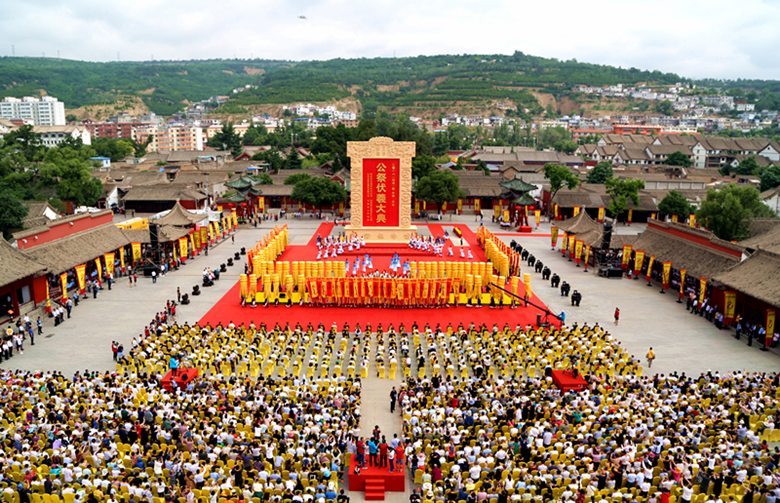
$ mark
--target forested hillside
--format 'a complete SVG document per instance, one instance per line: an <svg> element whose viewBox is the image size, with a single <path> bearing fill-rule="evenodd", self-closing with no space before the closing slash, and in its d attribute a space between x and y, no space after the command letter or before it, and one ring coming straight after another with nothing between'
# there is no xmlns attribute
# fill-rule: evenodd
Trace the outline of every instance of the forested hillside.
<svg viewBox="0 0 780 503"><path fill-rule="evenodd" d="M254 83L261 72L289 66L290 62L254 60L250 61L226 60L159 62L118 62L98 63L47 58L18 58L2 57L0 61L0 91L5 96L40 96L42 90L64 102L67 108L77 108L86 105L112 103L118 95L139 95L148 107L157 114L168 115L183 108L185 100L199 101L218 94L228 94L234 87Z"/></svg>
<svg viewBox="0 0 780 503"><path fill-rule="evenodd" d="M307 102L324 102L348 98L359 101L365 111L372 112L381 108L434 109L459 103L490 109L501 103L510 111L527 108L532 111L542 109L530 90L554 94L579 84L597 86L621 83L649 82L671 84L681 80L677 75L665 73L536 57L517 52L512 55L447 55L404 58L342 59L296 62L256 60L220 60L164 62L119 62L97 63L41 58L0 58L0 88L5 95L16 96L50 94L65 102L68 108L111 102L119 95L137 95L152 110L160 114L169 114L183 108L185 100L198 101L217 94L226 94L235 87L254 83L257 87L235 95L233 101L237 106Z"/></svg>

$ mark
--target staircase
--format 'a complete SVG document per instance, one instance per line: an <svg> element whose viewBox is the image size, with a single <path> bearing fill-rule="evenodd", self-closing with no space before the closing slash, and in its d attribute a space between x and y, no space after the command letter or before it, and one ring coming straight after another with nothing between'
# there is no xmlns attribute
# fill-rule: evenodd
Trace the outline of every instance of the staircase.
<svg viewBox="0 0 780 503"><path fill-rule="evenodd" d="M365 484L365 500L385 500L385 483L383 479L366 479Z"/></svg>

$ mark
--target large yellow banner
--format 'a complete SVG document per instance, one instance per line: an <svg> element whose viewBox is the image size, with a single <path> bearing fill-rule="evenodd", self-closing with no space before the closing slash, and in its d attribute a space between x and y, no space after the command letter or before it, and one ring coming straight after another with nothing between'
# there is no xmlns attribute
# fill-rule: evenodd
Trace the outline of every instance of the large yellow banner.
<svg viewBox="0 0 780 503"><path fill-rule="evenodd" d="M699 303L703 303L704 300L706 296L707 279L700 277L700 286L699 299Z"/></svg>
<svg viewBox="0 0 780 503"><path fill-rule="evenodd" d="M680 298L684 298L684 288L685 280L687 272L687 269L682 269L680 272L680 289L679 294L680 292Z"/></svg>
<svg viewBox="0 0 780 503"><path fill-rule="evenodd" d="M481 200L479 199L475 199L474 201L474 205L475 213L480 213L481 209Z"/></svg>
<svg viewBox="0 0 780 503"><path fill-rule="evenodd" d="M558 235L558 233L559 229L557 227L553 226L552 228L551 226L551 245L554 250L557 245Z"/></svg>
<svg viewBox="0 0 780 503"><path fill-rule="evenodd" d="M623 248L622 263L622 267L625 271L626 270L628 269L631 256L632 252L632 246L630 245L624 245Z"/></svg>
<svg viewBox="0 0 780 503"><path fill-rule="evenodd" d="M576 235L572 234L568 236L568 249L567 247L569 258L573 257L574 253L575 243L576 239Z"/></svg>
<svg viewBox="0 0 780 503"><path fill-rule="evenodd" d="M672 222L678 222L678 217L679 219L678 215L672 215Z"/></svg>
<svg viewBox="0 0 780 503"><path fill-rule="evenodd" d="M60 278L61 283L62 297L63 301L67 301L67 273L61 273Z"/></svg>
<svg viewBox="0 0 780 503"><path fill-rule="evenodd" d="M535 219L536 227L538 228L540 224L541 214L541 210L537 210L539 209L535 210Z"/></svg>
<svg viewBox="0 0 780 503"><path fill-rule="evenodd" d="M180 258L183 260L187 257L188 245L188 240L185 236L179 239L180 254Z"/></svg>
<svg viewBox="0 0 780 503"><path fill-rule="evenodd" d="M263 196L262 196L258 198L258 209L260 213L264 212L265 207L264 198Z"/></svg>
<svg viewBox="0 0 780 503"><path fill-rule="evenodd" d="M194 249L200 249L201 247L201 235L200 231L196 229L194 233L192 234L193 238Z"/></svg>
<svg viewBox="0 0 780 503"><path fill-rule="evenodd" d="M554 216L556 219L559 218L559 206L560 205L556 204L554 206Z"/></svg>
<svg viewBox="0 0 780 503"><path fill-rule="evenodd" d="M508 223L510 220L510 213L509 209L505 209L503 213L503 220Z"/></svg>
<svg viewBox="0 0 780 503"><path fill-rule="evenodd" d="M584 242L583 240L576 240L575 243L575 262L579 265L581 261L581 258Z"/></svg>
<svg viewBox="0 0 780 503"><path fill-rule="evenodd" d="M641 274L642 266L644 261L645 255L645 250L635 250L635 256L634 273L637 278Z"/></svg>
<svg viewBox="0 0 780 503"><path fill-rule="evenodd" d="M116 253L113 252L104 254L104 258L106 266L106 271L109 277L113 277L115 261L115 254Z"/></svg>
<svg viewBox="0 0 780 503"><path fill-rule="evenodd" d="M772 341L775 331L775 325L776 309L767 309L766 330L766 345L770 345Z"/></svg>
<svg viewBox="0 0 780 503"><path fill-rule="evenodd" d="M232 222L234 227L237 227L238 223L237 218L237 213L236 209L232 209L234 210L231 210L232 218Z"/></svg>
<svg viewBox="0 0 780 503"><path fill-rule="evenodd" d="M605 208L603 207L599 207L598 210L598 214L597 221L601 223L602 222L604 221L605 212Z"/></svg>
<svg viewBox="0 0 780 503"><path fill-rule="evenodd" d="M575 206L573 210L573 216L577 216L578 215L580 211L580 207L579 206Z"/></svg>
<svg viewBox="0 0 780 503"><path fill-rule="evenodd" d="M585 268L587 269L591 247L590 243L589 245L588 243L585 248L585 257L584 255Z"/></svg>
<svg viewBox="0 0 780 503"><path fill-rule="evenodd" d="M494 215L496 219L499 219L501 214L501 205L499 204L495 205L494 206Z"/></svg>
<svg viewBox="0 0 780 503"><path fill-rule="evenodd" d="M629 224L632 223L633 213L633 209L628 209L628 222Z"/></svg>
<svg viewBox="0 0 780 503"><path fill-rule="evenodd" d="M141 243L139 242L134 242L136 243L131 243L132 254L134 263L140 261L141 259Z"/></svg>
<svg viewBox="0 0 780 503"><path fill-rule="evenodd" d="M655 259L655 255L651 255L648 261L648 264L646 276L648 283L650 283L653 264Z"/></svg>
<svg viewBox="0 0 780 503"><path fill-rule="evenodd" d="M457 209L458 213L461 213L462 211L462 199L460 198L458 198L457 203Z"/></svg>
<svg viewBox="0 0 780 503"><path fill-rule="evenodd" d="M695 227L696 223L696 218L695 214L690 214L689 217L689 224L691 227Z"/></svg>
<svg viewBox="0 0 780 503"><path fill-rule="evenodd" d="M86 285L86 264L75 266L75 270L77 278L78 286L80 293L84 294Z"/></svg>
<svg viewBox="0 0 780 503"><path fill-rule="evenodd" d="M100 258L96 258L95 261L97 272L98 280L99 284L102 284L102 268L100 260Z"/></svg>
<svg viewBox="0 0 780 503"><path fill-rule="evenodd" d="M120 263L121 271L124 272L125 270L125 251L124 247L120 247L122 248L119 248Z"/></svg>
<svg viewBox="0 0 780 503"><path fill-rule="evenodd" d="M735 316L736 306L736 292L732 291L724 292L724 321L727 325L733 320Z"/></svg>
<svg viewBox="0 0 780 503"><path fill-rule="evenodd" d="M668 289L670 281L671 264L670 260L663 263L663 270L662 281L663 289Z"/></svg>

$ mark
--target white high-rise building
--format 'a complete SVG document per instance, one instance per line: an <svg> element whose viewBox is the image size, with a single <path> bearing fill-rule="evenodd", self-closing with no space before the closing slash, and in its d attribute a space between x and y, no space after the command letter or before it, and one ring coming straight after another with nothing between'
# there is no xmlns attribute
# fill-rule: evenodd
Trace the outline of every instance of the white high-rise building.
<svg viewBox="0 0 780 503"><path fill-rule="evenodd" d="M0 118L5 119L17 119L32 120L34 125L49 126L62 126L66 124L65 115L64 103L59 101L55 97L45 96L41 99L30 97L25 97L21 99L10 97L6 97L0 104Z"/></svg>

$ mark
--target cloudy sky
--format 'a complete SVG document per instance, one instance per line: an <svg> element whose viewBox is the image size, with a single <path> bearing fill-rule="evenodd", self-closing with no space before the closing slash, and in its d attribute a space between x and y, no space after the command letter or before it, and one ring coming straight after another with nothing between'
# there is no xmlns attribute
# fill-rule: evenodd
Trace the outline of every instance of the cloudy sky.
<svg viewBox="0 0 780 503"><path fill-rule="evenodd" d="M447 54L509 54L517 50L540 56L673 72L689 77L780 79L780 31L774 26L780 18L780 0L658 0L654 2L633 0L586 2L571 0L536 1L516 0L469 1L465 0L302 0L292 1L246 0L136 0L119 2L114 0L27 0L16 2L5 1L0 19L0 55L11 55L13 44L16 56L60 56L64 58L97 61L124 60L221 58L310 59Z"/></svg>

